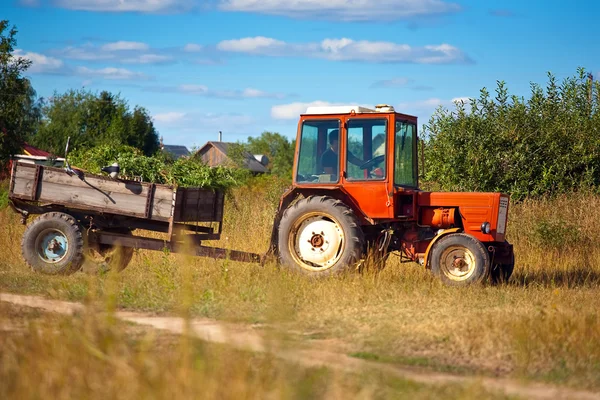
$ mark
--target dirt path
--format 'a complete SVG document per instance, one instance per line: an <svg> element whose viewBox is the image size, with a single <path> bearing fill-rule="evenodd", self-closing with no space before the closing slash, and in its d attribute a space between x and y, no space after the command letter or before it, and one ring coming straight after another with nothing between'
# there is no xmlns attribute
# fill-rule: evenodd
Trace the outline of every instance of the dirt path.
<svg viewBox="0 0 600 400"><path fill-rule="evenodd" d="M508 395L519 396L530 399L600 399L600 393L558 387L540 383L524 383L504 378L464 376L446 373L441 373L363 360L336 353L315 349L300 350L287 348L274 341L269 341L250 326L220 322L208 319L192 319L188 327L183 319L178 317L158 316L145 313L117 311L115 316L122 320L178 334L189 333L200 339L208 342L226 344L237 349L259 352L269 352L277 357L306 367L323 366L347 372L359 372L365 369L375 369L402 378L425 384L457 384L466 385L479 384L488 390L503 392ZM36 296L28 296L0 293L0 301L16 305L31 307L62 314L72 315L83 310L85 306L79 303L51 300Z"/></svg>

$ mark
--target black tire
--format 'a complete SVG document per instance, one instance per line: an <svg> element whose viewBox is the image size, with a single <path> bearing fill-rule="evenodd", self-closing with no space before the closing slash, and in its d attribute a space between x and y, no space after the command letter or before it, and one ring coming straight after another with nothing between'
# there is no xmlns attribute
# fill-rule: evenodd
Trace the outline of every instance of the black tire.
<svg viewBox="0 0 600 400"><path fill-rule="evenodd" d="M25 230L22 241L22 253L25 260L35 272L54 275L61 274L66 275L74 273L80 269L84 260L84 240L81 228L76 219L67 214L59 212L49 212L38 217Z"/></svg>
<svg viewBox="0 0 600 400"><path fill-rule="evenodd" d="M284 211L278 231L279 257L282 265L295 271L318 277L327 276L349 270L361 259L364 246L364 235L357 218L353 211L341 201L327 196L311 196L304 199L299 200ZM314 259L322 256L325 261L314 263ZM317 226L318 232L308 232ZM310 244L300 244L301 238ZM310 240L305 240L310 234Z"/></svg>
<svg viewBox="0 0 600 400"><path fill-rule="evenodd" d="M94 264L96 264L96 269L106 272L113 269L119 272L123 271L129 264L134 254L134 248L117 245L95 244L89 248L89 257ZM115 233L132 236L131 230L127 228L111 228L103 230L103 232Z"/></svg>
<svg viewBox="0 0 600 400"><path fill-rule="evenodd" d="M491 279L492 283L496 285L501 284L508 283L509 280L514 270L515 261L514 254L511 254L511 262L507 263L499 264L494 264L491 270Z"/></svg>
<svg viewBox="0 0 600 400"><path fill-rule="evenodd" d="M472 236L462 233L452 233L439 239L433 246L431 251L430 262L431 269L434 274L440 277L443 283L450 286L464 286L486 282L490 274L490 260L488 252L485 246L479 240Z"/></svg>

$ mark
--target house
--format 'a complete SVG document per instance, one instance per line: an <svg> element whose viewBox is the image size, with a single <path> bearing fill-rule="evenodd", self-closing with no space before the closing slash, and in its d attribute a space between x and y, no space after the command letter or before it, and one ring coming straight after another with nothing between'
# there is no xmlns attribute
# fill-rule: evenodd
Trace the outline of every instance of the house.
<svg viewBox="0 0 600 400"><path fill-rule="evenodd" d="M178 145L162 145L161 151L162 149L162 151L170 153L173 157L174 159L178 159L182 157L189 157L190 153L186 146Z"/></svg>
<svg viewBox="0 0 600 400"><path fill-rule="evenodd" d="M64 164L64 159L30 145L28 143L24 143L21 154L17 154L12 157L12 160L32 164L38 164L48 166L62 167ZM3 167L0 165L0 180L8 179L10 177L12 161Z"/></svg>
<svg viewBox="0 0 600 400"><path fill-rule="evenodd" d="M196 152L194 157L200 157L204 163L212 167L219 166L236 166L235 162L231 157L232 151L238 144L218 141L209 141ZM269 163L267 157L263 155L253 155L246 151L242 151L243 162L243 167L254 173L267 173L269 169L265 166Z"/></svg>
<svg viewBox="0 0 600 400"><path fill-rule="evenodd" d="M180 145L166 145L163 143L163 139L161 135L160 140L160 147L161 151L165 152L170 153L172 157L176 160L182 157L188 157L190 156L190 152L187 148L186 146Z"/></svg>

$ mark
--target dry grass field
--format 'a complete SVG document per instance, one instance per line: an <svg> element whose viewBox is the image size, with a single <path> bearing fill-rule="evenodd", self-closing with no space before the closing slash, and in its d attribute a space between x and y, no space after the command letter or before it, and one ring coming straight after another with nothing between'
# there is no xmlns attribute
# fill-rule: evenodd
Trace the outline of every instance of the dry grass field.
<svg viewBox="0 0 600 400"><path fill-rule="evenodd" d="M459 374L508 377L526 381L542 381L573 388L600 391L600 232L595 223L600 220L600 198L591 194L574 194L553 199L528 201L510 206L508 238L515 246L516 270L507 285L460 288L447 288L418 265L400 263L392 255L384 271L369 271L315 281L280 269L275 265L258 265L189 257L158 252L136 251L132 264L121 274L87 274L80 272L66 278L33 274L22 261L19 242L24 228L11 210L0 211L0 291L42 295L48 298L81 301L105 307L204 317L245 324L259 324L264 332L296 346L311 344L359 358ZM425 386L372 373L353 376L321 369L304 369L264 355L251 354L191 340L139 332L133 328L89 313L76 318L54 317L0 305L0 319L27 321L24 334L0 335L0 383L0 398L37 398L40 391L58 398L198 397L213 398L344 398L348 397L379 398L406 396L418 398L477 398L493 396L477 387ZM274 184L261 187L236 189L228 199L223 239L215 245L246 251L265 252L279 190Z"/></svg>

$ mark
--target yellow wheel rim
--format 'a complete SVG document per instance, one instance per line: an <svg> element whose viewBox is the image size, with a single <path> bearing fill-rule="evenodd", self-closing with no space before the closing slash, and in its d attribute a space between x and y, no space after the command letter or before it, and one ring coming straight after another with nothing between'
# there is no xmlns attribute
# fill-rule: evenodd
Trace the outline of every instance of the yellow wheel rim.
<svg viewBox="0 0 600 400"><path fill-rule="evenodd" d="M335 218L328 214L321 212L312 212L303 215L295 221L288 237L288 247L295 262L302 268L313 272L326 270L332 267L341 257L345 238L341 224Z"/></svg>
<svg viewBox="0 0 600 400"><path fill-rule="evenodd" d="M448 279L455 281L463 281L469 279L474 273L476 266L475 256L470 250L462 246L450 246L442 252L440 262L440 270Z"/></svg>

